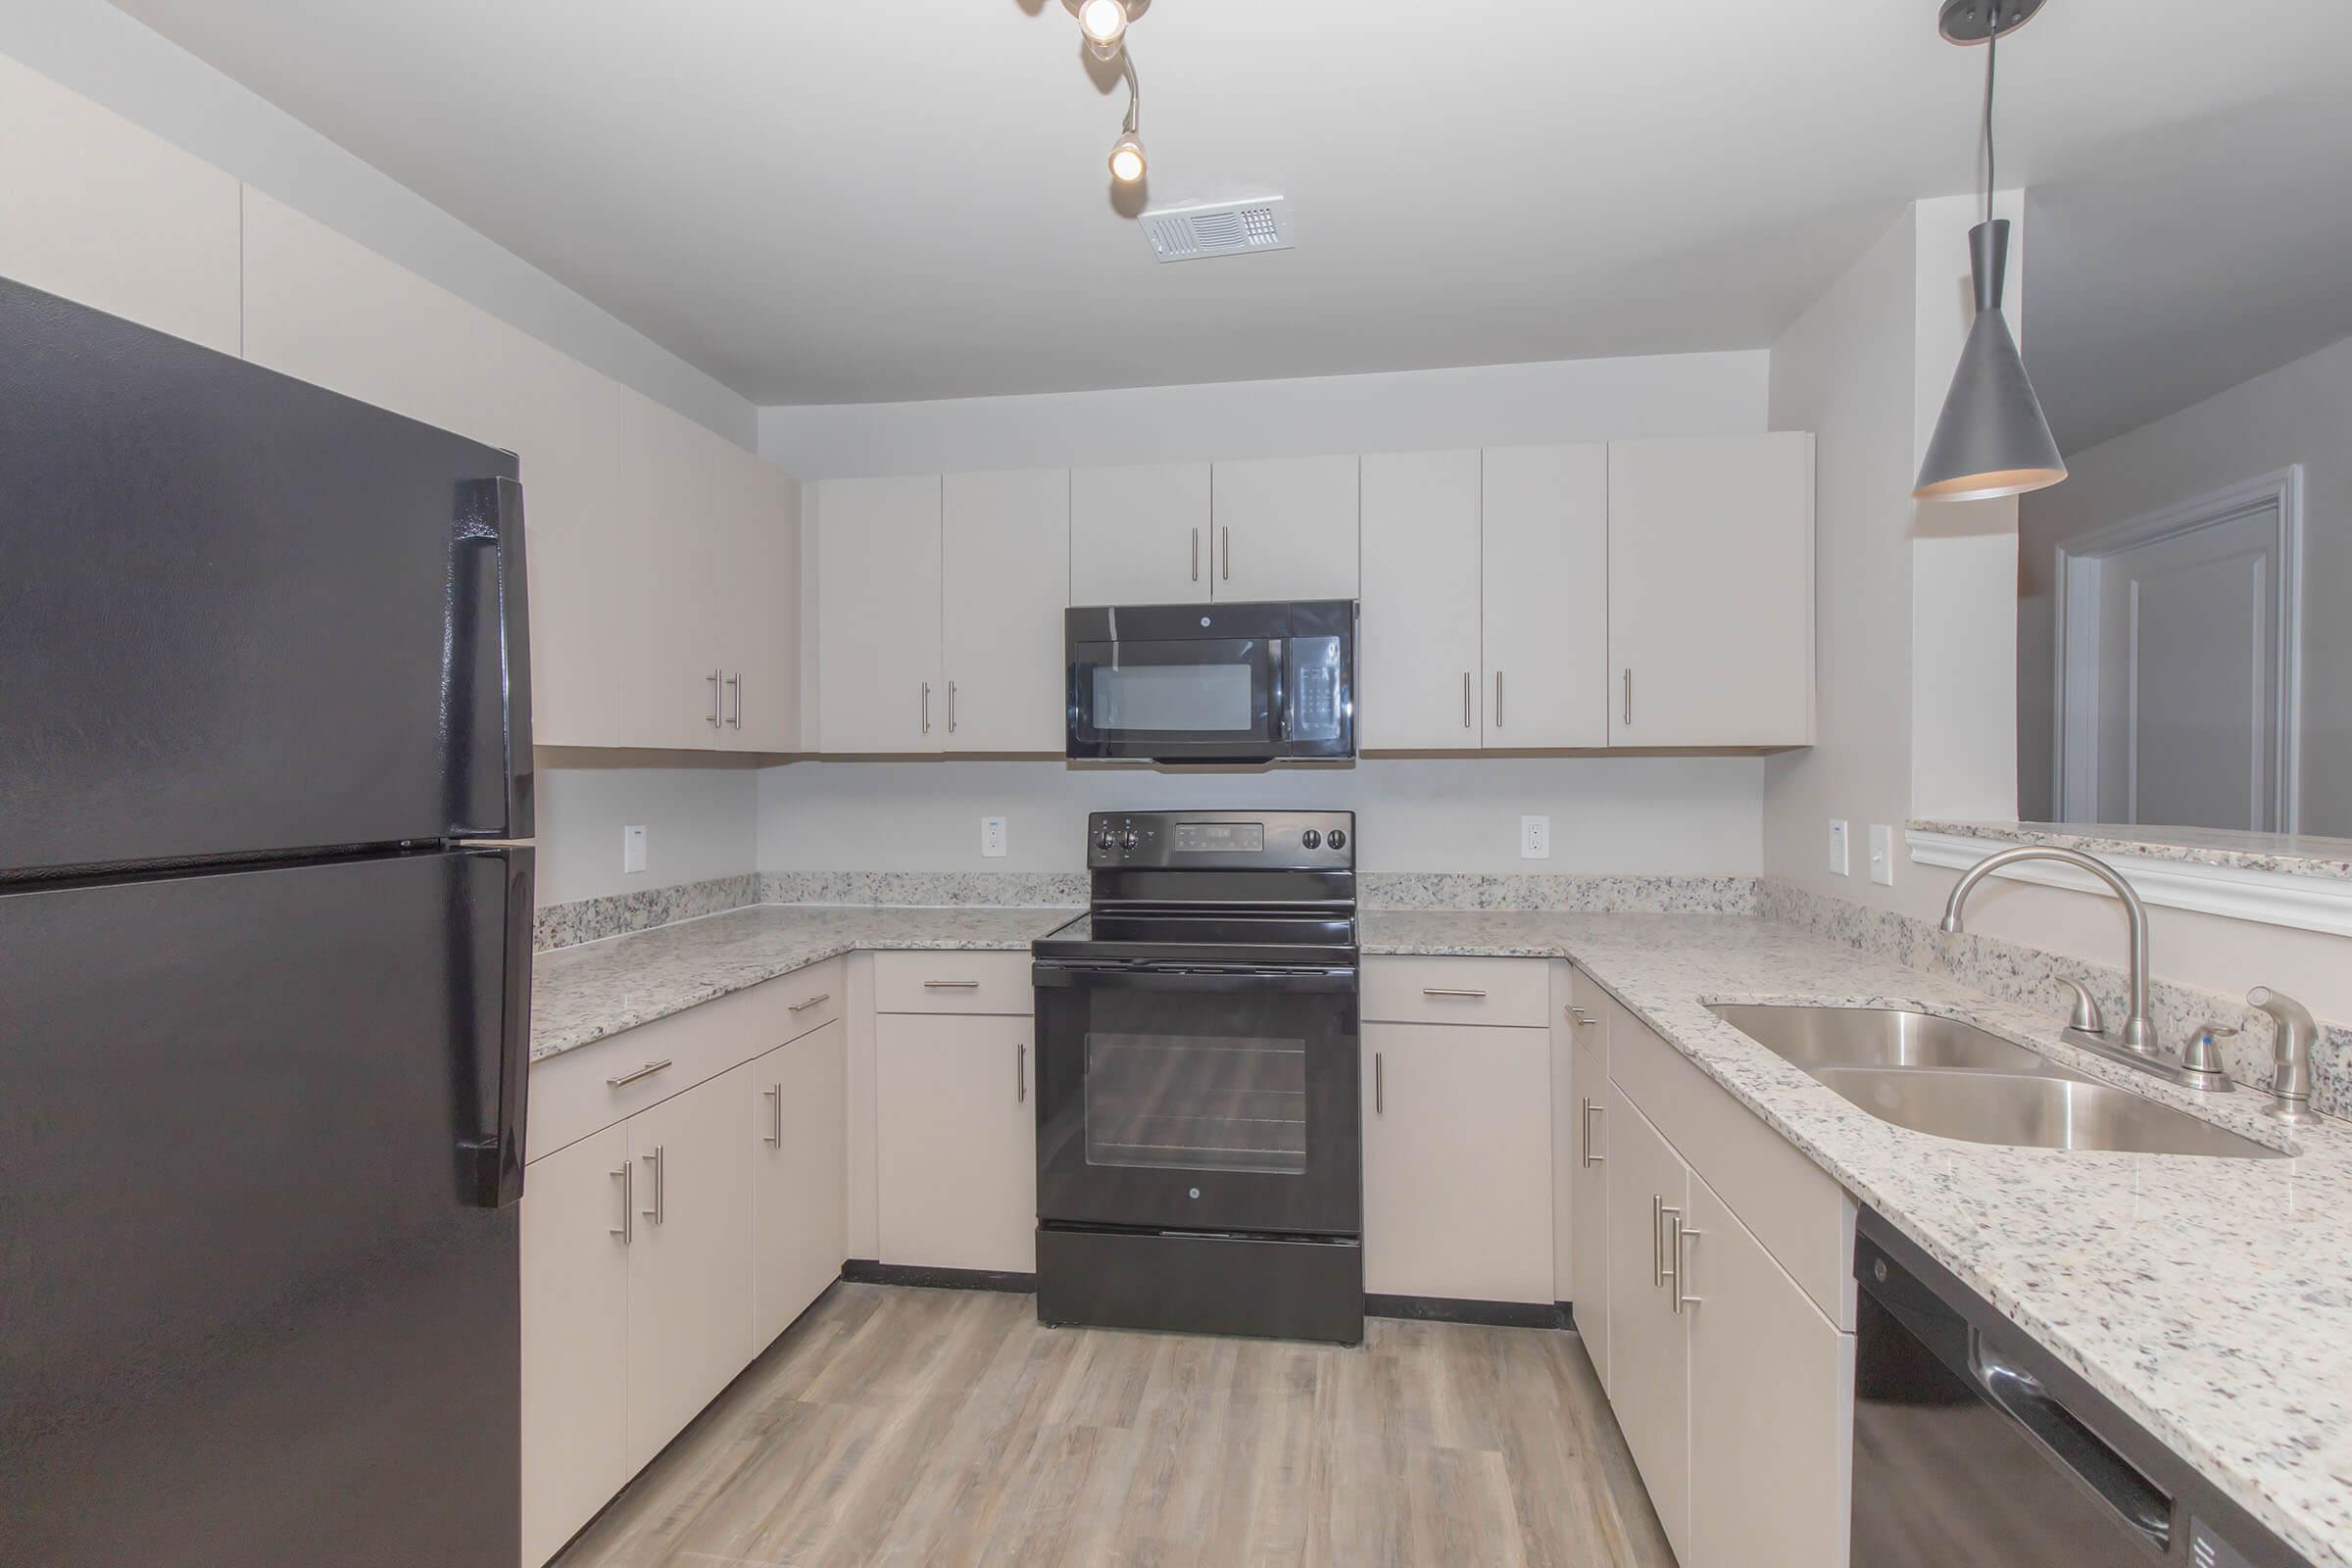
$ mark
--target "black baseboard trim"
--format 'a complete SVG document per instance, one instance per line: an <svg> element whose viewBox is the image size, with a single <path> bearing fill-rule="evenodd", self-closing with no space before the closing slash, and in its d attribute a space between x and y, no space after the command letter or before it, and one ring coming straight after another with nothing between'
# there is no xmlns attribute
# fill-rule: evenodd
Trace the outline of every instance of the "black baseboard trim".
<svg viewBox="0 0 2352 1568"><path fill-rule="evenodd" d="M884 1264L872 1259L851 1259L844 1262L840 1278L852 1283L1019 1294L1035 1294L1038 1285L1035 1273Z"/></svg>
<svg viewBox="0 0 2352 1568"><path fill-rule="evenodd" d="M1498 1327L1559 1329L1573 1326L1566 1303L1525 1303L1427 1297L1368 1294L1365 1298L1366 1316L1406 1320L1446 1322Z"/></svg>

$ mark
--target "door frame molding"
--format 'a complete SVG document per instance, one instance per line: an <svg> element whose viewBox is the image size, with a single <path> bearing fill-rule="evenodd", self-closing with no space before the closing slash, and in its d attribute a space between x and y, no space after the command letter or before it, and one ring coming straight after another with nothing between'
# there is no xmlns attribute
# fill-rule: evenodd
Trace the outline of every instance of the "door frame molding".
<svg viewBox="0 0 2352 1568"><path fill-rule="evenodd" d="M2278 739L2273 800L2278 832L2299 832L2302 696L2302 586L2305 472L2297 463L2076 535L2056 549L2054 665L2053 801L2060 821L2092 821L2098 819L2100 701L2095 642L2100 626L2100 561L2107 556L2203 528L2269 504L2278 519L2275 547L2279 565L2273 604L2278 653L2274 684ZM2089 639L2085 657L2076 657L2077 638Z"/></svg>

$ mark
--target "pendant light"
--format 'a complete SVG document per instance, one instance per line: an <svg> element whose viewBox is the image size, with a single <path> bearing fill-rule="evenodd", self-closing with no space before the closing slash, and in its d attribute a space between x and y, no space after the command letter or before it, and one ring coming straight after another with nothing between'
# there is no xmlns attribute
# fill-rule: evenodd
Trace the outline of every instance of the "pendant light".
<svg viewBox="0 0 2352 1568"><path fill-rule="evenodd" d="M1945 0L1939 27L1947 41L1967 46L1982 42L1987 51L1984 108L1984 220L1970 230L1969 242L1977 311L1915 487L1914 498L1926 501L1974 500L2015 495L2056 484L2068 473L2001 309L2010 222L1992 218L1994 180L1993 99L1998 37L2030 22L2045 0Z"/></svg>
<svg viewBox="0 0 2352 1568"><path fill-rule="evenodd" d="M1120 132L1109 153L1106 167L1118 185L1138 185L1148 174L1148 160L1140 133L1140 86L1132 59L1125 46L1128 26L1148 9L1152 0L1063 0L1063 5L1077 21L1089 51L1101 62L1117 60L1131 98Z"/></svg>

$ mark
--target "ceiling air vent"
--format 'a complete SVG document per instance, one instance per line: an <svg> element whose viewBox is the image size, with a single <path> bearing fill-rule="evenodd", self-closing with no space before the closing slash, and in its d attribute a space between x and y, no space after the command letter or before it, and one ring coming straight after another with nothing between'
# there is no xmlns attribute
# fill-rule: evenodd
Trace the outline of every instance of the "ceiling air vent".
<svg viewBox="0 0 2352 1568"><path fill-rule="evenodd" d="M1284 198L1275 197L1250 201L1154 210L1142 214L1141 224L1159 261L1163 263L1293 248L1294 241Z"/></svg>

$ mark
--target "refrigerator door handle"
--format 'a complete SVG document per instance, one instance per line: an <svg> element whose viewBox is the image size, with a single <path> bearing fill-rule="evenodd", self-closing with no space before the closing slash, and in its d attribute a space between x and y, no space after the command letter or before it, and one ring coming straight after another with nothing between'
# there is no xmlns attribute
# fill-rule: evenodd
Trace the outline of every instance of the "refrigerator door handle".
<svg viewBox="0 0 2352 1568"><path fill-rule="evenodd" d="M518 1200L523 1192L530 1022L534 851L526 846L475 853L470 858L496 875L503 897L498 958L501 980L494 1055L477 1040L471 1054L477 1080L475 1101L486 1112L491 1125L460 1143L460 1152L466 1201L476 1207L503 1208ZM476 962L486 961L489 956L477 940ZM470 886L481 888L490 877L477 873Z"/></svg>
<svg viewBox="0 0 2352 1568"><path fill-rule="evenodd" d="M452 838L528 839L535 833L523 492L517 480L502 478L467 481L460 486L452 551L451 635L447 686L454 699L449 707L450 831ZM478 556L487 551L494 575L487 589L481 582ZM495 727L482 708L493 704L499 712ZM497 822L480 820L485 812L496 812ZM494 768L498 786L489 787Z"/></svg>

